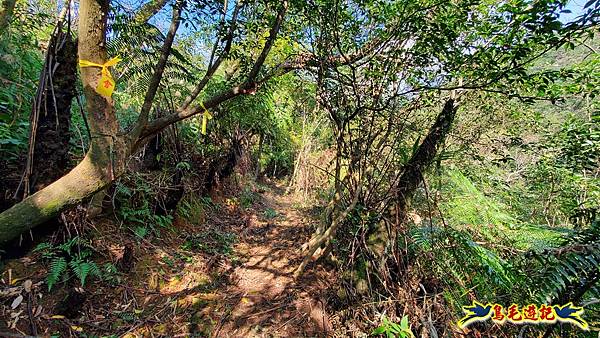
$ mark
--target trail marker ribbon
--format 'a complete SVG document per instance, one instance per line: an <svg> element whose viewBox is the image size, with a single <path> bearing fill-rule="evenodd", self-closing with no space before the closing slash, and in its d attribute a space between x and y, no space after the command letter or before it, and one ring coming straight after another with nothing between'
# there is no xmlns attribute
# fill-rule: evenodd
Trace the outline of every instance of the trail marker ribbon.
<svg viewBox="0 0 600 338"><path fill-rule="evenodd" d="M97 93L107 98L111 97L115 87L115 82L108 68L113 66L122 60L118 57L114 57L103 64L99 64L84 60L79 60L79 65L81 68L88 67L96 67L101 68L101 77L95 89Z"/></svg>
<svg viewBox="0 0 600 338"><path fill-rule="evenodd" d="M207 125L208 120L213 118L213 117L208 111L205 107L203 103L201 101L200 105L204 110L202 121L201 133L204 135L206 135L206 131Z"/></svg>

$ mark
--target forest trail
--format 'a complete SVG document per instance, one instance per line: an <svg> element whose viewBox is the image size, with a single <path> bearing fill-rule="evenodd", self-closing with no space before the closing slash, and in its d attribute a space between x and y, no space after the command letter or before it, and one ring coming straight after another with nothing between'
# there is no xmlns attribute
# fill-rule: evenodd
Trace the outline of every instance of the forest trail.
<svg viewBox="0 0 600 338"><path fill-rule="evenodd" d="M324 336L332 328L325 310L326 293L331 283L331 274L319 267L309 270L297 281L292 276L303 257L301 247L310 237L316 217L300 207L299 199L292 194L287 194L281 184L269 183L236 186L231 194L216 192L214 198L194 199L188 202L205 205L196 208L196 212L177 217L172 227L155 237L139 238L132 236L129 227L116 224L109 218L100 220L93 226L96 232L88 235L99 252L105 252L105 263L114 263L122 272L100 282L96 280L80 288L75 278L57 286L49 293L43 283L48 271L48 263L36 252L6 262L6 273L0 281L0 294L10 304L22 288L14 286L29 278L33 283L31 305L39 313L35 316L38 333L73 332L74 328L87 334L114 335L127 338L157 336L212 337L285 337ZM18 307L8 311L15 318L10 327L24 333L33 331L22 309ZM0 325L0 336L7 330Z"/></svg>
<svg viewBox="0 0 600 338"><path fill-rule="evenodd" d="M240 337L257 337L323 335L331 329L320 293L323 289L317 285L317 279L309 273L300 282L294 281L293 274L303 257L301 247L310 235L310 222L314 222L311 216L299 210L293 195L286 194L283 187L271 184L269 189L262 192L247 216L243 228L238 228L239 243L235 247L234 255L241 258L242 264L234 268L226 285L218 291L222 296L230 311L214 329L213 336Z"/></svg>
<svg viewBox="0 0 600 338"><path fill-rule="evenodd" d="M106 259L122 269L122 273L102 282L95 280L81 289L75 279L55 287L48 294L44 280L49 266L36 252L7 262L5 278L0 280L0 293L8 304L12 302L22 287L13 287L30 278L33 282L31 306L37 309L36 324L39 333L64 332L83 332L87 334L110 335L129 338L159 336L196 337L322 337L332 328L325 310L326 293L332 280L332 274L319 266L308 270L298 281L293 278L293 273L303 258L301 247L310 237L316 217L303 209L295 196L286 192L280 184L235 187L236 195L218 193L192 217L178 217L170 230L161 232L160 236L141 239L133 237L126 226L119 226L109 219L99 220L93 242L98 251L107 253ZM32 332L23 308L9 310L14 319L11 327L22 333ZM7 330L0 322L0 336Z"/></svg>

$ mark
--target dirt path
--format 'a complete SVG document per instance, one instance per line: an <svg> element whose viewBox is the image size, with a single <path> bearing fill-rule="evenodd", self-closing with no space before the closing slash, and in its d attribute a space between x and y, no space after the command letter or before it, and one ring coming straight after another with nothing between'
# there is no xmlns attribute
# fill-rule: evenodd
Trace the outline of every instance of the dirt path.
<svg viewBox="0 0 600 338"><path fill-rule="evenodd" d="M302 336L324 336L332 328L327 319L316 278L309 273L299 283L293 279L293 273L302 258L301 246L310 234L308 223L312 220L297 209L291 196L285 195L281 187L271 186L270 190L262 193L260 201L255 204L240 235L240 241L235 250L235 254L242 258L244 263L234 269L225 288L220 290L230 310L213 332L213 336L224 337L279 337Z"/></svg>
<svg viewBox="0 0 600 338"><path fill-rule="evenodd" d="M141 240L133 235L127 227L117 225L108 219L94 225L100 230L92 237L94 246L104 260L96 262L99 267L108 262L122 269L120 274L106 274L114 279L93 279L82 288L76 278L57 285L49 293L44 282L48 272L48 262L36 253L7 262L5 271L0 278L0 317L13 318L10 322L0 321L0 337L3 332L49 334L56 331L76 337L81 332L98 336L112 335L129 338L148 337L324 337L331 328L324 307L331 279L322 267L310 268L300 280L292 279L293 272L302 259L301 246L309 237L315 217L297 207L293 196L285 194L281 187L271 184L251 194L251 202L244 201L244 196L217 196L205 204L201 211L176 220L172 228L155 237ZM29 279L33 282L30 293L24 291L23 282ZM13 306L19 294L32 297ZM125 269L126 256L130 266ZM28 315L28 308L36 310Z"/></svg>

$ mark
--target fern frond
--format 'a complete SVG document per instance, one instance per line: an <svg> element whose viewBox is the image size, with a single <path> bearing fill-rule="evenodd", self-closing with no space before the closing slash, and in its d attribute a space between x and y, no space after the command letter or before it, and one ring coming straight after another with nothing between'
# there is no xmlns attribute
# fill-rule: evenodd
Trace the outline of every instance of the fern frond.
<svg viewBox="0 0 600 338"><path fill-rule="evenodd" d="M84 261L77 259L79 260L73 260L68 264L75 275L80 281L81 285L83 286L85 285L85 281L88 276L100 276L100 271L97 265L93 262L88 261Z"/></svg>
<svg viewBox="0 0 600 338"><path fill-rule="evenodd" d="M46 279L48 287L49 292L55 284L60 281L61 278L67 269L67 263L64 257L58 257L51 261L49 266L50 270L49 271Z"/></svg>
<svg viewBox="0 0 600 338"><path fill-rule="evenodd" d="M108 43L108 47L110 55L120 55L123 59L122 67L118 67L115 74L119 83L126 83L129 94L137 96L143 96L153 74L156 61L156 55L160 53L165 37L157 27L148 23L134 23L126 18L117 18L112 26L113 33ZM187 90L185 84L194 83L196 79L195 74L200 74L199 69L181 52L174 47L165 67L164 74L159 89L163 91L166 87L181 86L176 90L183 91Z"/></svg>
<svg viewBox="0 0 600 338"><path fill-rule="evenodd" d="M597 296L597 291L600 281L600 222L594 222L590 228L578 231L567 237L560 247L553 252L553 255L547 252L543 253L547 255L546 264L547 268L541 276L543 288L541 290L546 290L546 294L541 294L539 298L551 298L555 300L565 300L571 297L583 297L588 291Z"/></svg>

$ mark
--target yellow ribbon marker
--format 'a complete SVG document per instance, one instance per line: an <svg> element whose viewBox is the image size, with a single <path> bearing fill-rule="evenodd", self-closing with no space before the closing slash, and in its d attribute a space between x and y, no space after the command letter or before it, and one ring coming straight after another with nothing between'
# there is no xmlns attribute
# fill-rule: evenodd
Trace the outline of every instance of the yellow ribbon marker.
<svg viewBox="0 0 600 338"><path fill-rule="evenodd" d="M101 77L98 83L96 88L96 92L103 96L107 98L111 97L115 87L115 82L108 68L113 66L122 60L118 57L114 57L103 64L99 64L84 60L79 60L79 65L81 68L86 67L96 67L101 68Z"/></svg>
<svg viewBox="0 0 600 338"><path fill-rule="evenodd" d="M201 133L204 135L206 135L206 129L208 120L213 118L212 116L205 107L202 101L200 104L200 105L204 110L202 122L202 126Z"/></svg>

